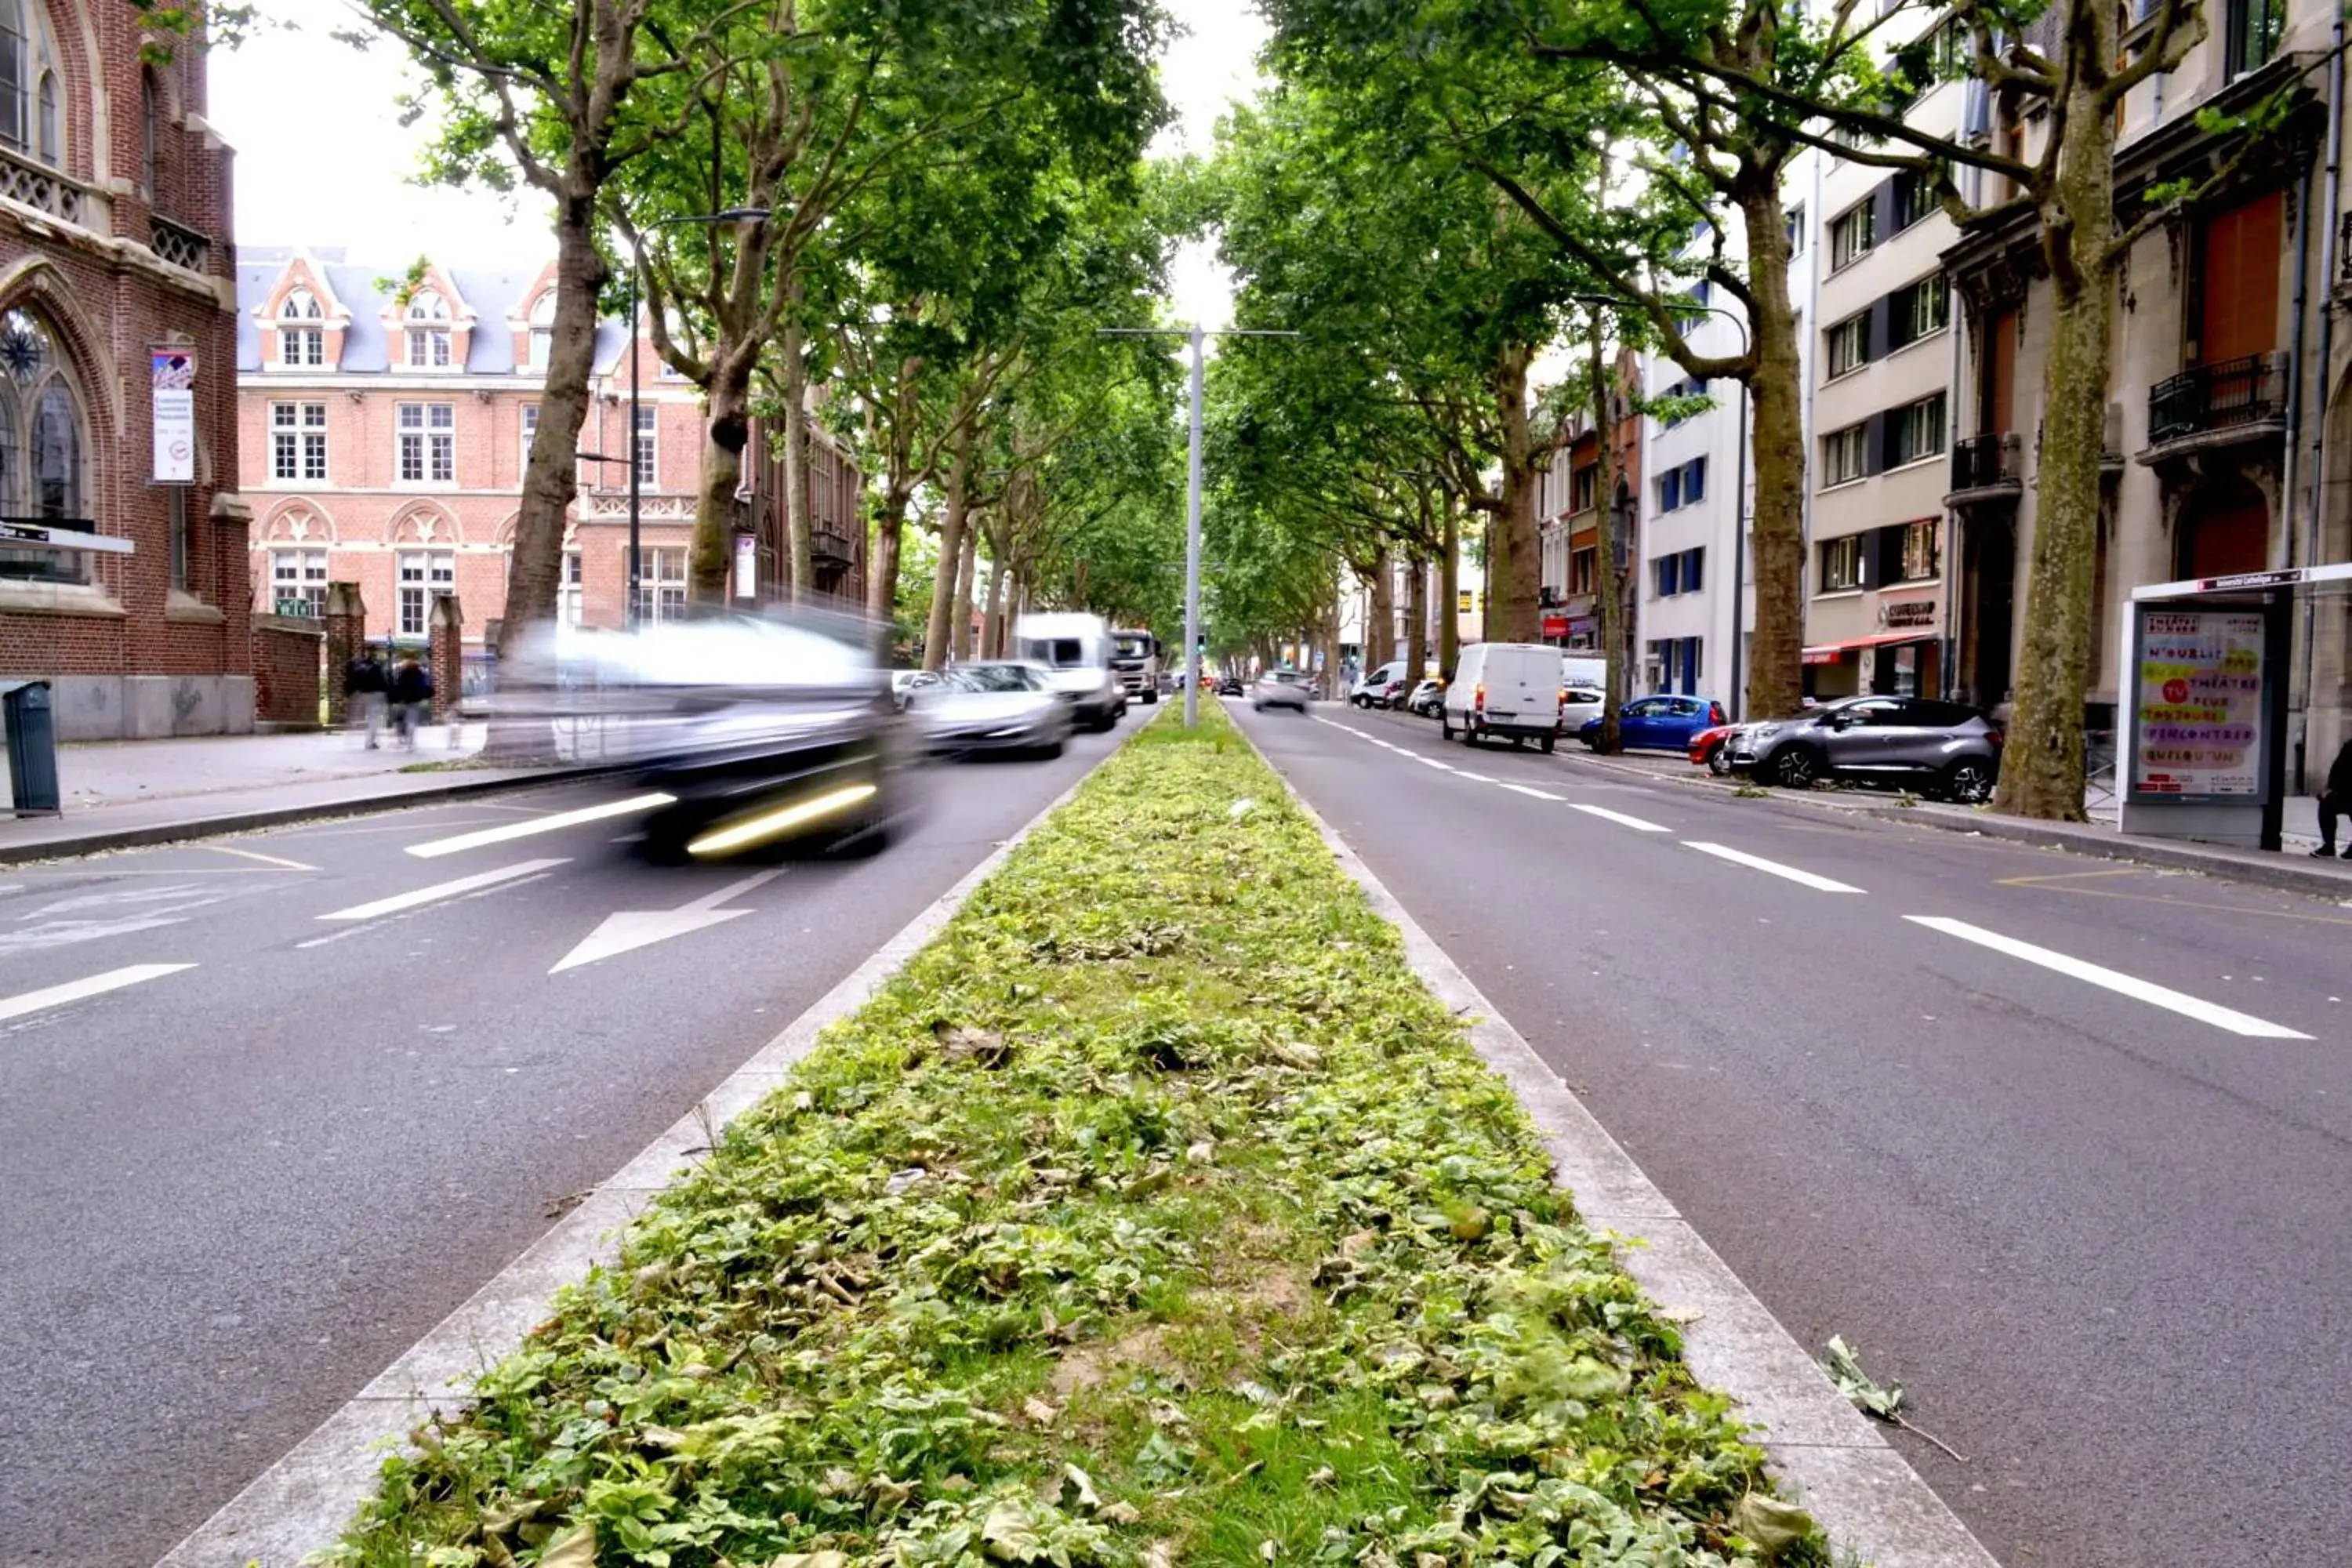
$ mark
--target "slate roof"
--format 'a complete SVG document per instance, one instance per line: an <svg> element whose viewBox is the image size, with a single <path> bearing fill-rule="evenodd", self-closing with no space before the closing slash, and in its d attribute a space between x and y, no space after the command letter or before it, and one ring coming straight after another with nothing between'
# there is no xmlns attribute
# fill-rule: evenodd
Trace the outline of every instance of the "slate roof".
<svg viewBox="0 0 2352 1568"><path fill-rule="evenodd" d="M379 280L403 276L408 264L370 265L349 262L344 248L314 247L307 252L352 317L344 337L340 370L348 374L382 374L391 369L391 345L381 316L391 302L391 291L379 286ZM468 374L514 374L512 331L509 321L540 272L442 265L442 270L476 318L465 369ZM237 361L240 373L257 374L262 371L260 325L253 314L265 304L297 252L297 247L240 246L237 256ZM619 361L627 338L625 324L610 319L599 322L593 365L596 375L608 373Z"/></svg>

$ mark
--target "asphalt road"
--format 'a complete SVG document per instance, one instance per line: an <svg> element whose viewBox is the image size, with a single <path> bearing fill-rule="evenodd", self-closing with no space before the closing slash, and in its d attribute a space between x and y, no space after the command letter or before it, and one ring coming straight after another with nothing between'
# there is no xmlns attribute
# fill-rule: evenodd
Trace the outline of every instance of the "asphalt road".
<svg viewBox="0 0 2352 1568"><path fill-rule="evenodd" d="M1952 1508L2012 1568L2343 1563L2352 1532L2352 908L1908 826L1805 812L1632 778L1583 759L1444 743L1432 721L1318 704L1310 717L1242 714L1247 731L1804 1344L1845 1334L1877 1378L1906 1386L1916 1420L1969 1458L1962 1465L1906 1434L1895 1440Z"/></svg>
<svg viewBox="0 0 2352 1568"><path fill-rule="evenodd" d="M568 1197L607 1177L1112 748L1118 736L1078 736L1057 762L962 763L924 771L921 815L877 857L661 868L628 847L640 811L558 820L627 800L629 785L593 783L0 873L0 1564L120 1568L153 1562L545 1231ZM605 923L618 911L679 911L678 919Z"/></svg>

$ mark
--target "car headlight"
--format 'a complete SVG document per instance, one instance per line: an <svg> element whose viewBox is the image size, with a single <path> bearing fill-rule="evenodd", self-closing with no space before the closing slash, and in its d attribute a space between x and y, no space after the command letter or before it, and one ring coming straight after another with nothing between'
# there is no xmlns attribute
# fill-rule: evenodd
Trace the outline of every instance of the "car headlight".
<svg viewBox="0 0 2352 1568"><path fill-rule="evenodd" d="M1772 738L1781 731L1784 726L1775 723L1764 723L1754 727L1746 732L1745 738L1752 742L1759 742Z"/></svg>

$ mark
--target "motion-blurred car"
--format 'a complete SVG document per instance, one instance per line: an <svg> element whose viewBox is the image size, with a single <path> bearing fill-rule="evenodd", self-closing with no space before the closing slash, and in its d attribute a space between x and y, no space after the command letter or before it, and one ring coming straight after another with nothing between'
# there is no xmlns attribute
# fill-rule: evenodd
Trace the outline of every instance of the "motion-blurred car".
<svg viewBox="0 0 2352 1568"><path fill-rule="evenodd" d="M559 627L528 637L504 668L490 722L522 732L543 726L546 742L569 760L633 769L648 808L644 844L656 858L716 858L800 840L865 851L881 847L904 806L903 749L889 681L873 661L871 630L861 621L811 613L785 618L718 613L576 639Z"/></svg>
<svg viewBox="0 0 2352 1568"><path fill-rule="evenodd" d="M1307 711L1308 699L1305 678L1296 669L1279 669L1266 672L1258 679L1251 693L1253 710L1262 711L1271 707L1287 707L1302 713Z"/></svg>
<svg viewBox="0 0 2352 1568"><path fill-rule="evenodd" d="M1803 788L1832 778L1916 784L1961 802L1975 803L1990 798L1998 777L2005 735L1980 712L1965 705L1919 698L1866 696L1831 702L1790 719L1744 726L1733 742L1730 766L1782 787Z"/></svg>
<svg viewBox="0 0 2352 1568"><path fill-rule="evenodd" d="M890 672L890 683L894 705L901 711L905 710L912 695L922 689L938 685L942 678L940 672L919 669L895 669Z"/></svg>
<svg viewBox="0 0 2352 1568"><path fill-rule="evenodd" d="M1626 749L1662 749L1686 752L1697 731L1727 723L1727 714L1720 701L1694 696L1659 695L1637 699L1623 704L1619 712L1620 744ZM1603 720L1597 715L1578 728L1578 738L1590 748L1598 744Z"/></svg>
<svg viewBox="0 0 2352 1568"><path fill-rule="evenodd" d="M1445 683L1433 678L1422 679L1415 685L1402 705L1409 712L1424 717L1437 717L1441 711Z"/></svg>
<svg viewBox="0 0 2352 1568"><path fill-rule="evenodd" d="M1059 756L1074 725L1075 706L1051 689L1049 671L1024 661L978 661L958 667L935 685L916 691L909 708L925 748L934 755L999 752Z"/></svg>

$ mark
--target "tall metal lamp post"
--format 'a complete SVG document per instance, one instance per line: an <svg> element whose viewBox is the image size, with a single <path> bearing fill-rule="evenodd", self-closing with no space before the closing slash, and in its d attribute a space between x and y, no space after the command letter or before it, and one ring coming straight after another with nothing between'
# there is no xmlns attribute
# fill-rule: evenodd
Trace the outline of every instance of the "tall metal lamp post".
<svg viewBox="0 0 2352 1568"><path fill-rule="evenodd" d="M641 232L678 225L750 224L766 220L772 209L750 206L726 209L711 214L686 215L657 218L631 233L632 261L628 311L630 384L627 457L629 471L627 600L625 625L632 631L639 625L642 612L641 479L639 426L641 416L639 303L644 258L640 239Z"/></svg>
<svg viewBox="0 0 2352 1568"><path fill-rule="evenodd" d="M1739 414L1736 452L1735 513L1732 611L1730 701L1732 719L1739 720L1744 703L1743 667L1744 605L1746 563L1748 389L1746 381L1739 381ZM1724 317L1740 327L1743 358L1752 355L1752 340L1745 316L1736 311L1692 302L1667 307L1676 314L1686 310ZM1642 302L1605 294L1577 294L1570 297L1580 302L1636 310L1644 309Z"/></svg>
<svg viewBox="0 0 2352 1568"><path fill-rule="evenodd" d="M1202 668L1200 640L1200 610L1202 532L1203 346L1208 337L1299 337L1298 331L1236 329L1209 330L1196 324L1189 328L1113 328L1097 330L1101 336L1182 337L1190 342L1190 417L1185 607L1186 676L1184 724L1189 729L1198 722L1198 691Z"/></svg>

